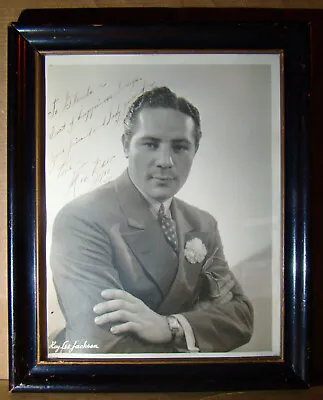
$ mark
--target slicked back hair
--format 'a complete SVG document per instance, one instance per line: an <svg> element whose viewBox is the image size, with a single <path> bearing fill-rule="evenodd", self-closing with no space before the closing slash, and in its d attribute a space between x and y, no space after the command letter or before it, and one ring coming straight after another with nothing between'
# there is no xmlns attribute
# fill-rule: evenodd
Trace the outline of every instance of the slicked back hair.
<svg viewBox="0 0 323 400"><path fill-rule="evenodd" d="M131 105L124 120L124 124L126 140L130 141L137 118L141 110L152 108L167 108L179 111L191 117L195 124L195 149L198 150L201 133L200 117L198 109L184 98L178 96L167 87L156 87L151 90L143 92Z"/></svg>

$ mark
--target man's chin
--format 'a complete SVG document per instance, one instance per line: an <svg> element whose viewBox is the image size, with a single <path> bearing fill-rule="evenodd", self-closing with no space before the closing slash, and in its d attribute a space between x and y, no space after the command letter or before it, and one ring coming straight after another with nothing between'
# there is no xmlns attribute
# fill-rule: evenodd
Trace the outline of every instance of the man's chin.
<svg viewBox="0 0 323 400"><path fill-rule="evenodd" d="M173 197L176 193L177 192L168 188L157 188L153 190L152 190L148 197L150 197L155 200L162 203L163 202Z"/></svg>

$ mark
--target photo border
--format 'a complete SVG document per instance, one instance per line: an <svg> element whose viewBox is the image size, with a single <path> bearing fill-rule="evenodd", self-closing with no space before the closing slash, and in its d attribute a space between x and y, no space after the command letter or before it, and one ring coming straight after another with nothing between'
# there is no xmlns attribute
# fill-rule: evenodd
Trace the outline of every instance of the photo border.
<svg viewBox="0 0 323 400"><path fill-rule="evenodd" d="M99 22L97 11L87 12L92 25L75 25L57 20L50 26L42 19L28 24L28 12L22 15L20 22L9 26L8 127L9 294L9 306L10 387L12 391L88 391L92 390L103 391L210 390L287 387L307 387L309 379L308 375L309 263L308 219L309 213L307 176L308 172L308 117L310 21L294 22L279 21L267 23L254 20L243 23L231 20L233 14L228 11L227 20L219 19L217 13L206 9L197 13L207 19L204 23L186 10L167 10L167 16L172 15L171 22L161 21L158 8L149 11L154 18L145 21L147 10L141 14L137 9L134 25L125 20L133 11L119 10L119 19L109 24L93 24L93 18ZM44 53L49 52L96 52L104 50L122 51L126 49L135 51L166 50L194 51L209 49L252 52L279 49L284 56L284 144L283 165L284 223L283 253L284 265L284 298L282 314L284 318L283 351L282 357L256 358L249 362L245 358L220 362L216 359L185 361L168 359L153 363L145 361L128 362L98 361L94 362L74 361L44 362L42 355L47 335L42 335L41 317L46 309L43 299L45 295L45 223L46 219L44 161ZM29 12L30 22L36 13Z"/></svg>

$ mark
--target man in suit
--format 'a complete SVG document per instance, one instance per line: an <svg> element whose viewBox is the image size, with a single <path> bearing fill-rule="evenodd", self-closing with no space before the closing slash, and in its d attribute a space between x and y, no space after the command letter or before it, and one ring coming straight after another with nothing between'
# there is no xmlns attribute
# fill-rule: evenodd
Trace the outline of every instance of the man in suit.
<svg viewBox="0 0 323 400"><path fill-rule="evenodd" d="M199 111L186 100L178 97L166 87L147 91L137 98L130 108L125 120L125 131L122 139L125 155L128 159L128 168L120 177L74 200L61 210L54 223L51 254L51 264L58 300L66 321L65 339L67 351L87 353L221 352L231 350L248 342L252 334L253 320L253 309L226 263L216 221L211 215L174 197L188 177L201 136Z"/></svg>

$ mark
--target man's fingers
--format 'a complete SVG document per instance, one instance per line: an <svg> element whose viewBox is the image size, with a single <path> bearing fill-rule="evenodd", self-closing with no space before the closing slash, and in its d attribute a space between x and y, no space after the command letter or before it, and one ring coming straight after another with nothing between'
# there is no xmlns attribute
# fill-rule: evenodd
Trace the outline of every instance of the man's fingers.
<svg viewBox="0 0 323 400"><path fill-rule="evenodd" d="M95 317L94 322L98 325L102 325L107 323L122 322L132 322L133 316L134 315L129 312L124 310L117 310L119 311L115 311L100 315L100 316Z"/></svg>
<svg viewBox="0 0 323 400"><path fill-rule="evenodd" d="M232 292L228 291L230 292L226 293L222 298L221 297L220 304L228 303L227 302L231 301L233 297Z"/></svg>
<svg viewBox="0 0 323 400"><path fill-rule="evenodd" d="M136 333L136 324L132 322L124 322L126 323L116 325L114 326L110 329L111 333L116 334L121 334L130 332L135 333Z"/></svg>
<svg viewBox="0 0 323 400"><path fill-rule="evenodd" d="M218 284L219 290L221 291L225 290L224 291L230 290L235 286L235 282L232 280L230 281L224 282L220 282L219 280Z"/></svg>
<svg viewBox="0 0 323 400"><path fill-rule="evenodd" d="M235 282L232 278L230 274L228 274L218 279L217 278L218 285L220 290L224 288L228 290L230 290L235 286Z"/></svg>
<svg viewBox="0 0 323 400"><path fill-rule="evenodd" d="M132 311L134 306L130 303L124 300L117 299L115 300L111 300L103 302L97 304L93 307L93 311L98 314L102 314L113 311L121 310L125 310Z"/></svg>
<svg viewBox="0 0 323 400"><path fill-rule="evenodd" d="M138 299L129 293L123 290L117 289L106 289L101 292L101 296L105 299L108 300L119 299L131 302L133 302Z"/></svg>

